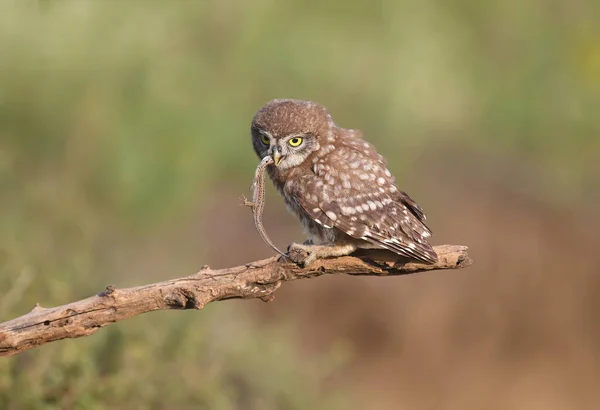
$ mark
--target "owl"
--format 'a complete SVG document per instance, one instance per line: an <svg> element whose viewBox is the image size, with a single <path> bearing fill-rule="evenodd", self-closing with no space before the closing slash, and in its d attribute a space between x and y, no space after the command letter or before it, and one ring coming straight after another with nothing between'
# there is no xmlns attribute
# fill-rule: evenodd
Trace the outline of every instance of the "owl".
<svg viewBox="0 0 600 410"><path fill-rule="evenodd" d="M252 143L255 151L260 159L270 155L274 161L266 170L274 185L283 198L288 209L299 218L308 238L307 243L290 245L308 255L303 262L305 266L319 258L349 255L357 249L385 249L407 258L426 263L436 263L437 255L428 242L431 232L425 223L426 218L422 209L409 195L399 189L383 158L370 143L363 140L361 132L336 125L326 108L316 102L287 99L277 99L269 102L256 113L251 124Z"/></svg>

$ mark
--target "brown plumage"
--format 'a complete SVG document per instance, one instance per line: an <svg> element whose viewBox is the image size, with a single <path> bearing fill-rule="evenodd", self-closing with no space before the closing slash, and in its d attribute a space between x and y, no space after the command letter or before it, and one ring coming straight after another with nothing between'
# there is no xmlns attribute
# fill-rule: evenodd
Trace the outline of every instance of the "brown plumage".
<svg viewBox="0 0 600 410"><path fill-rule="evenodd" d="M268 166L267 171L276 188L283 197L288 208L298 217L314 245L292 245L308 252L307 264L320 257L347 255L358 248L383 248L409 258L428 263L437 262L437 256L426 239L432 234L425 222L425 216L421 208L404 192L398 189L383 157L377 153L374 147L363 139L359 131L338 127L324 107L314 102L294 100L272 100L259 110L252 121L251 130L254 149L259 157L272 156L276 163Z"/></svg>

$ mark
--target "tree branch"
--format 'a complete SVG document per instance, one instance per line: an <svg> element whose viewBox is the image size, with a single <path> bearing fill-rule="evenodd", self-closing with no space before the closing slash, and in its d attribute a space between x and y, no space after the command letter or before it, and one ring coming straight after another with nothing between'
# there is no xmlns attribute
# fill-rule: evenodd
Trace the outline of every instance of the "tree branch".
<svg viewBox="0 0 600 410"><path fill-rule="evenodd" d="M375 276L401 275L432 270L464 268L473 264L464 246L445 245L434 247L440 259L436 264L428 265L408 262L388 252L375 250L365 251L352 256L317 261L304 269L293 263L280 261L275 257L232 268L213 270L206 266L197 273L190 276L132 288L116 289L111 286L97 295L79 301L53 308L43 308L38 305L29 313L15 319L0 324L0 356L9 356L52 341L91 335L101 327L150 311L172 309L201 309L210 302L234 298L272 300L275 292L283 282L329 274L341 274Z"/></svg>

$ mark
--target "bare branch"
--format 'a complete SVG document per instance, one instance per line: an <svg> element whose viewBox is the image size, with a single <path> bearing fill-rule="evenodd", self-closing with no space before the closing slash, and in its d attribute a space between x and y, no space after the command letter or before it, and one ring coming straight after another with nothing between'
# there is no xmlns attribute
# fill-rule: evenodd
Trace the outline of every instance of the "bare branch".
<svg viewBox="0 0 600 410"><path fill-rule="evenodd" d="M331 274L379 276L401 275L432 270L464 268L473 264L464 246L445 245L434 247L440 260L434 265L410 263L384 251L365 251L357 255L316 261L307 268L302 268L291 262L279 261L275 257L232 268L213 270L206 266L197 273L190 276L132 288L119 289L109 286L103 292L89 298L54 308L43 308L38 305L28 314L0 324L0 356L12 355L52 341L90 335L102 327L149 311L172 309L200 309L210 302L235 298L249 299L254 298L270 301L282 282Z"/></svg>

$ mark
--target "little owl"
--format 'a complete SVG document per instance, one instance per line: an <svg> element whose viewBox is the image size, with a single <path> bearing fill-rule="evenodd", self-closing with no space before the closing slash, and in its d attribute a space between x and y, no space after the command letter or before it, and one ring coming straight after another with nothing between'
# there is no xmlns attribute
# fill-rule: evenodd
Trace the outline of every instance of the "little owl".
<svg viewBox="0 0 600 410"><path fill-rule="evenodd" d="M426 218L420 206L407 194L399 189L383 158L370 143L364 141L360 131L342 128L336 125L325 107L313 102L287 99L277 99L269 102L256 113L251 125L253 147L260 159L270 155L275 162L267 168L268 174L291 212L298 216L309 238L304 244L292 244L291 248L306 252L309 256L302 262L306 265L319 258L349 255L358 248L386 249L404 257L427 263L435 263L438 257L427 240L432 233L425 223Z"/></svg>

